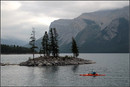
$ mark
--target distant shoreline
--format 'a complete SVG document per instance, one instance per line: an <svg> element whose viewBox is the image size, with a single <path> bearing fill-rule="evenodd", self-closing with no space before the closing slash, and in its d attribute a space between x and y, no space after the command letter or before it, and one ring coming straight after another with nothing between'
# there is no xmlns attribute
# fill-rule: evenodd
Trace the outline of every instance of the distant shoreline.
<svg viewBox="0 0 130 87"><path fill-rule="evenodd" d="M5 54L1 53L1 55L6 55L15 54L17 53L11 53ZM33 54L31 53L19 53L22 54ZM73 54L71 53L60 53L63 54ZM94 54L92 53L87 53L90 54ZM86 53L82 53L80 54L84 54ZM37 52L36 54L38 54ZM103 53L103 52L102 51L102 53ZM105 53L105 52L104 51L104 53ZM129 52L128 51L128 53L129 53ZM39 55L40 55L40 54L39 53Z"/></svg>

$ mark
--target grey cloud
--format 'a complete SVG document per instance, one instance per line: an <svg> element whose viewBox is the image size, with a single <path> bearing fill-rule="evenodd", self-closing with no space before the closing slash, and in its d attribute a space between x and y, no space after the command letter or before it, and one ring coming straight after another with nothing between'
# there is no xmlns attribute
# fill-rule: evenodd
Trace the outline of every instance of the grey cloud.
<svg viewBox="0 0 130 87"><path fill-rule="evenodd" d="M37 25L39 24L33 25L30 23L22 23L14 26L9 26L11 27L6 26L2 27L1 33L2 37L3 38L8 39L6 38L19 39L25 41L29 41L30 35L31 35L32 27L34 27L36 31L36 39L37 39L43 36L44 32L47 31L48 31L48 26L42 25Z"/></svg>
<svg viewBox="0 0 130 87"><path fill-rule="evenodd" d="M44 22L42 25L42 21L40 24L37 20L37 18L41 18L41 20L43 16L45 17L60 18L64 19L69 18L74 18L78 16L83 13L97 11L97 10L112 9L124 7L124 6L129 5L129 2L123 1L125 2L117 1L96 1L98 2L90 1L92 2L88 1L20 1L18 2L22 5L19 6L21 7L15 10L10 10L8 7L8 10L4 10L4 7L3 9L1 13L2 13L2 22L2 38L12 38L10 37L14 38L14 37L19 39L28 41L29 39L32 28L33 27L37 28L36 29L37 38L39 38L45 33L43 32L48 30L48 26L44 25ZM44 21L44 18L43 19Z"/></svg>
<svg viewBox="0 0 130 87"><path fill-rule="evenodd" d="M33 1L35 2L22 2L22 6L21 9L25 11L31 12L32 16L33 14L38 16L40 14L44 14L50 16L61 18L68 18L68 17L70 18L75 17L82 13L94 11L98 10L111 9L116 8L120 8L125 6L129 4L128 2L124 1L125 2L117 1L94 1L96 2L92 1L41 1L37 2Z"/></svg>

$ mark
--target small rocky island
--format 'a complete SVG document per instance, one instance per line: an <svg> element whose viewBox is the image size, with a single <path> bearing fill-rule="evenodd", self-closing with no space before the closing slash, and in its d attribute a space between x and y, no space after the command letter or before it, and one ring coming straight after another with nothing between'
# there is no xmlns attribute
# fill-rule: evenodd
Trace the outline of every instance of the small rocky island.
<svg viewBox="0 0 130 87"><path fill-rule="evenodd" d="M59 56L59 52L58 39L57 40L58 36L57 32L55 28L51 28L49 32L50 35L49 36L46 30L45 33L42 39L41 46L42 44L42 49L41 47L39 51L40 55L42 54L45 56L39 56L41 57L34 58L34 55L36 51L35 52L35 48L37 48L37 46L35 44L35 32L33 29L30 39L32 40L28 43L31 45L31 48L33 56L32 60L30 57L27 61L26 61L19 64L5 64L1 63L0 65L2 66L7 65L13 65L28 66L57 66L72 65L87 64L91 64L96 63L90 60L87 60L79 58L77 58L79 55L79 53L77 45L75 40L72 36L72 46L71 50L73 54L73 56L67 56L67 55L64 57ZM50 56L51 55L53 56Z"/></svg>
<svg viewBox="0 0 130 87"><path fill-rule="evenodd" d="M68 57L69 56L61 57L57 57L57 58L52 56L46 57L48 56L41 57L43 56L37 58L31 59L29 59L25 62L20 63L19 65L22 66L57 66L72 65L87 64L91 64L96 63L90 60L85 60L80 58Z"/></svg>
<svg viewBox="0 0 130 87"><path fill-rule="evenodd" d="M39 53L41 53L45 56L39 56L41 57L34 58L35 48L36 48L35 43L35 31L33 31L31 39L33 39L30 42L31 48L33 52L33 59L30 59L30 58L26 61L19 64L21 66L57 66L72 65L87 64L89 64L96 63L90 60L87 60L79 58L76 58L80 55L79 54L78 48L75 40L72 36L72 46L71 50L72 48L73 57L71 56L67 56L67 55L64 57L59 56L59 52L58 39L57 40L58 35L56 30L55 28L51 28L49 32L50 35L49 36L46 30L42 40L42 51L41 49ZM49 55L52 54L52 56Z"/></svg>

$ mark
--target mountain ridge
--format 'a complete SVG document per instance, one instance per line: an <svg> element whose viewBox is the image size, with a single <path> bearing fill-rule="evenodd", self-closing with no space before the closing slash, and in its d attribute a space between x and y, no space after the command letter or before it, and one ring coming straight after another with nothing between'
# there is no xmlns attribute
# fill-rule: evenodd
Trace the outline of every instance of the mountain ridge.
<svg viewBox="0 0 130 87"><path fill-rule="evenodd" d="M109 10L99 11L88 13L84 13L77 17L73 19L62 19L56 20L52 22L49 28L56 28L59 35L58 39L59 41L60 52L66 53L71 52L71 41L73 36L75 38L79 48L79 52L84 52L82 53L89 52L87 53L93 52L91 53L98 52L96 53L102 52L111 53L115 52L116 53L125 52L129 52L129 38L126 37L129 37L128 33L129 31L129 6L127 6L119 9ZM40 38L39 40L35 42L37 43L40 48L42 46L40 45L42 40ZM123 35L122 32L126 33L123 37ZM101 44L102 44L102 46L98 46ZM124 30L123 32L120 31ZM120 42L118 41L119 39L120 41ZM128 38L126 39L124 38Z"/></svg>
<svg viewBox="0 0 130 87"><path fill-rule="evenodd" d="M1 37L1 44L11 45L15 45L24 46L26 43L26 41L24 41L16 39L2 39Z"/></svg>

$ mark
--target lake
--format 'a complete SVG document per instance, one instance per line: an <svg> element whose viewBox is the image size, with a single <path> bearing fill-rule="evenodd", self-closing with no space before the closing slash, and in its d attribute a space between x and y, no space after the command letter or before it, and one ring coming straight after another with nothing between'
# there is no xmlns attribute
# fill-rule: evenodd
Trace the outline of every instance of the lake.
<svg viewBox="0 0 130 87"><path fill-rule="evenodd" d="M1 66L1 86L129 86L129 72L129 54L127 53L90 53L84 54L86 53L81 53L79 56L79 58L87 59L92 60L96 62L95 64L89 64L77 65L59 66L52 66L34 67L21 66L15 65L5 66ZM22 54L18 55L1 55L1 62L4 63L13 63L17 64L21 62L25 61L30 57L32 57L32 55L28 54ZM106 76L99 76L95 77L89 76L79 76L79 74L86 74L92 71L95 71L100 74L106 74ZM61 54L61 56L68 55L73 55L71 54ZM34 56L40 56L38 54Z"/></svg>

